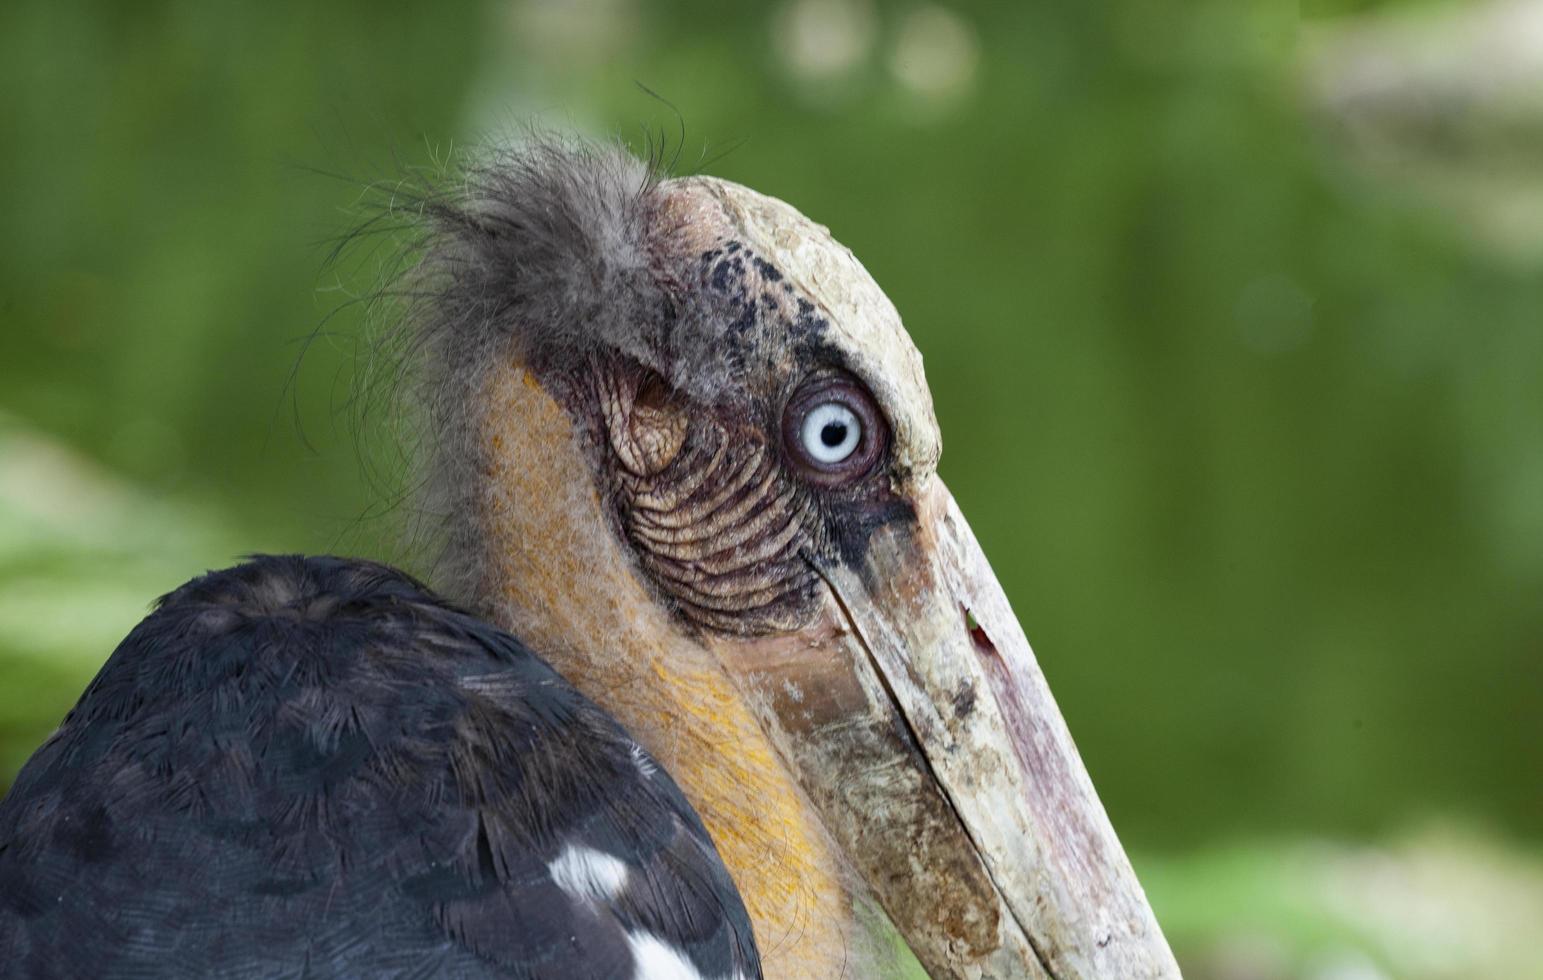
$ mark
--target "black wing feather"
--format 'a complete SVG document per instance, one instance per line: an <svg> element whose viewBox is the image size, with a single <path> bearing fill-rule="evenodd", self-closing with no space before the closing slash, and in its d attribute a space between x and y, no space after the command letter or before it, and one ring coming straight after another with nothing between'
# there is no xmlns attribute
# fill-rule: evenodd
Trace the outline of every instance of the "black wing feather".
<svg viewBox="0 0 1543 980"><path fill-rule="evenodd" d="M708 978L760 977L748 918L700 820L667 774L638 764L636 747L618 725L512 637L445 605L409 578L382 566L333 558L266 557L192 581L171 595L121 643L59 730L29 761L0 807L0 958L11 975L37 977L514 977L536 980L630 979L637 971L628 937L645 934L669 943ZM550 865L569 845L601 852L626 866L625 885L607 895L573 894L554 879Z"/></svg>

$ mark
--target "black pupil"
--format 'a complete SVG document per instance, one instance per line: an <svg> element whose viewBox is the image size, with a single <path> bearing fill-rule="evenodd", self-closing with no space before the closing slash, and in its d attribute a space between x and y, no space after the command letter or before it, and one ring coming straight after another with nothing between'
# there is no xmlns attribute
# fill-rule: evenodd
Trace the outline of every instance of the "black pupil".
<svg viewBox="0 0 1543 980"><path fill-rule="evenodd" d="M821 441L827 448L834 448L841 445L847 438L847 425L843 422L828 422L823 427L820 434Z"/></svg>

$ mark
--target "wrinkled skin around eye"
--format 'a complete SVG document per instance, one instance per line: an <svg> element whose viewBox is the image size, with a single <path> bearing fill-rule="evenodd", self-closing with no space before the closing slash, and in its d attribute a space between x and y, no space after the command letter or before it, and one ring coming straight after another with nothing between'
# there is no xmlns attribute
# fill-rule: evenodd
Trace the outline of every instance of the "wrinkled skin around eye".
<svg viewBox="0 0 1543 980"><path fill-rule="evenodd" d="M781 426L766 423L763 413L703 409L664 389L657 375L618 361L596 371L592 385L600 450L608 459L615 513L645 572L688 621L719 632L755 636L795 630L807 624L816 607L818 579L808 559L840 547L844 529L867 524L873 499L884 496L880 478L887 428L868 394L845 375L824 374L801 386L788 401ZM829 463L804 458L799 429L810 412L834 401L862 426L854 448L842 459Z"/></svg>
<svg viewBox="0 0 1543 980"><path fill-rule="evenodd" d="M610 450L611 491L622 530L636 552L642 568L684 617L696 624L722 632L753 635L800 628L811 612L817 579L803 555L824 548L822 517L806 486L791 478L779 448L767 442L764 425L751 418L703 410L657 394L657 379L635 366L615 363L597 372L595 383L603 451Z"/></svg>

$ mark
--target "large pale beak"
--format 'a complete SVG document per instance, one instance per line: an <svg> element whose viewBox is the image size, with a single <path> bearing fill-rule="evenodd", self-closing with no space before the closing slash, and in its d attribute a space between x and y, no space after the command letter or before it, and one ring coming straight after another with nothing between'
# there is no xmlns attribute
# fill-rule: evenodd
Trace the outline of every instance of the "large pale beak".
<svg viewBox="0 0 1543 980"><path fill-rule="evenodd" d="M969 527L940 479L928 474L916 492L917 517L877 531L860 566L817 563L832 600L824 621L797 641L741 651L740 669L758 696L764 724L776 733L833 835L922 963L935 978L1118 978L1179 977L1178 968L1099 800L1019 624Z"/></svg>

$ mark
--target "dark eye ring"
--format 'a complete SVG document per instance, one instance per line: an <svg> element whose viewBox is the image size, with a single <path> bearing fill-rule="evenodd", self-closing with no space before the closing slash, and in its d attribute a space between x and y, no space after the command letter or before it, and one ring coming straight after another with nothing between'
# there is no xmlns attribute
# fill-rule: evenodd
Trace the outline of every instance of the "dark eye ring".
<svg viewBox="0 0 1543 980"><path fill-rule="evenodd" d="M784 412L782 434L787 453L800 473L811 482L829 487L846 485L870 473L886 448L888 437L887 426L871 394L854 379L844 375L829 375L806 381L789 402Z"/></svg>

